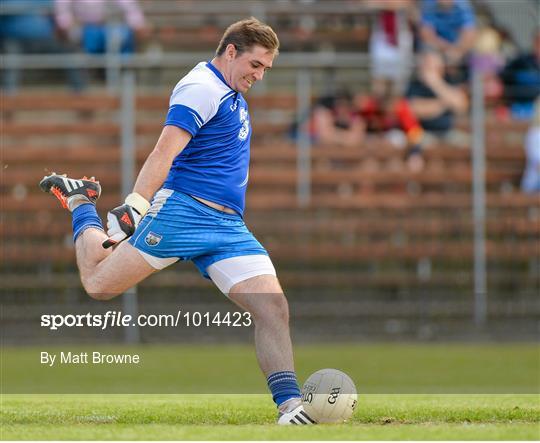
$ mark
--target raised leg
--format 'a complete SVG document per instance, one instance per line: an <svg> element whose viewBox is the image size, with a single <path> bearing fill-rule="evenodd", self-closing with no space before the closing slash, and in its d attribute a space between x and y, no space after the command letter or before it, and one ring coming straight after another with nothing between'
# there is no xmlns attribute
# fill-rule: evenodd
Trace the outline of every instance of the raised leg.
<svg viewBox="0 0 540 443"><path fill-rule="evenodd" d="M124 292L156 271L141 255L137 250L126 241L120 244L112 253L102 247L102 243L107 237L103 231L93 228L88 228L78 237L75 245L76 249L77 263L84 288L91 297L100 300L108 300Z"/></svg>

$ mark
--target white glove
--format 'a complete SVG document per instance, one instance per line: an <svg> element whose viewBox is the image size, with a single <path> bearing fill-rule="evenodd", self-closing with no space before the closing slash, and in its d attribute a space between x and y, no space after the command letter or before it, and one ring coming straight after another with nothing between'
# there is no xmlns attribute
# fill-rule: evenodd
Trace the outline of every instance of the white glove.
<svg viewBox="0 0 540 443"><path fill-rule="evenodd" d="M138 193L132 193L127 196L124 204L115 208L108 212L107 217L107 234L109 238L103 242L102 247L108 248L132 236L136 229L140 221L144 216L150 207L150 203Z"/></svg>

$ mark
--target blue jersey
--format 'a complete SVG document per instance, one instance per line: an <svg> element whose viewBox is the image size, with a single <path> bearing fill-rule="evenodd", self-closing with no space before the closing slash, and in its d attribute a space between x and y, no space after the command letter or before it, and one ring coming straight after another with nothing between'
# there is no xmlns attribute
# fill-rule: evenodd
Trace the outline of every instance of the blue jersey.
<svg viewBox="0 0 540 443"><path fill-rule="evenodd" d="M183 151L175 159L163 187L209 200L233 209L243 216L245 201L245 191L248 184L251 129L247 103L240 93L231 89L219 71L210 62L201 62L176 84L170 99L169 109L165 125L172 125L182 128L191 134L192 138Z"/></svg>

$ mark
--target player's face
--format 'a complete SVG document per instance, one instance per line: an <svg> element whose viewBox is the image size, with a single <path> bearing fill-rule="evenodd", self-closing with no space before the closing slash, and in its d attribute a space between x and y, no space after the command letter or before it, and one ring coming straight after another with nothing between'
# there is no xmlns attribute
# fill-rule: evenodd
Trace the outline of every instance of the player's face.
<svg viewBox="0 0 540 443"><path fill-rule="evenodd" d="M275 54L262 46L256 45L247 51L241 54L236 53L234 57L230 60L229 69L230 67L229 78L230 86L235 90L242 93L246 92L252 87L254 83L263 79L265 72L271 68Z"/></svg>

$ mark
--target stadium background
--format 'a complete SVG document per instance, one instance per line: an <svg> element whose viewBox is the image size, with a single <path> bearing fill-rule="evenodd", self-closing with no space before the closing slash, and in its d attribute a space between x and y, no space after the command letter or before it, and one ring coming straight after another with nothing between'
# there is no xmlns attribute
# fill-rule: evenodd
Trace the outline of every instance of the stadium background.
<svg viewBox="0 0 540 443"><path fill-rule="evenodd" d="M232 307L210 282L201 279L193 264L179 263L141 283L135 293L104 306L88 299L82 290L76 271L69 216L38 189L39 178L52 171L66 172L72 176L96 175L104 190L98 208L102 217L123 198L135 174L159 136L171 87L198 61L210 59L224 27L234 21L253 14L275 27L283 47L272 71L248 96L253 125L252 158L245 220L272 256L291 307L292 335L298 347L300 373L330 364L354 372L359 364L390 351L386 364L415 355L412 349L428 349L429 358L417 357L408 374L425 366L427 374L442 370L429 365L430 358L440 361L457 344L475 342L456 358L471 361L446 384L439 379L428 386L449 392L499 389L525 392L538 391L537 341L539 320L540 212L538 197L522 194L518 186L524 166L523 140L528 121L496 120L488 104L472 100L485 123L475 128L470 117L460 119L458 127L470 136L465 147L440 145L426 152L427 168L416 174L405 169L401 153L381 137L372 139L356 150L291 141L288 132L293 121L305 111L311 100L344 85L354 91L366 91L369 83L368 39L371 16L359 2L140 1L153 32L133 56L89 56L61 54L3 55L2 69L17 64L24 72L18 92L2 95L2 279L2 345L4 373L3 390L13 381L12 392L37 392L44 387L26 383L32 376L22 377L18 370L28 364L39 380L34 346L104 346L130 344L145 352L169 355L162 344L183 343L183 361L201 357L185 351L206 344L208 365L219 368L220 362L208 357L222 345L242 346L251 342L251 330L243 328L147 328L107 331L67 330L54 334L39 327L39 315L44 312L65 313L113 309L135 312L224 311ZM526 51L528 29L540 20L533 2L523 1L504 11L503 19L513 21L516 37ZM485 174L477 175L486 202L476 214L473 207L473 141L485 137ZM89 88L80 94L69 93L62 69L68 65L95 69ZM379 366L373 366L371 392L423 389L429 376L397 380L386 385L376 378ZM506 357L522 366L523 386L505 386L513 373L504 374ZM491 367L493 376L482 386L483 374L461 385L458 377L470 376L470 368ZM210 377L202 376L197 388L151 385L147 390L176 389L196 392ZM369 345L390 342L435 343L430 347ZM92 390L92 380L81 388L75 372L67 389ZM488 1L475 1L477 12L500 9ZM257 378L246 385L265 388ZM122 393L134 388L128 384L117 389ZM510 342L506 347L492 348L500 342ZM319 343L339 343L329 349ZM219 388L212 383L205 391ZM231 392L239 388L231 381ZM309 34L302 26L308 21Z"/></svg>

